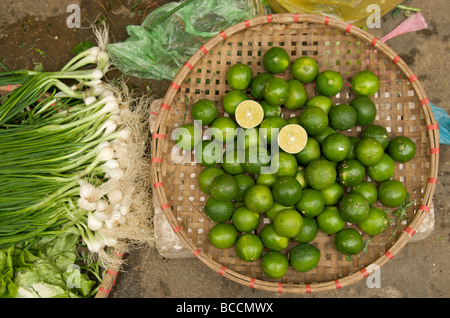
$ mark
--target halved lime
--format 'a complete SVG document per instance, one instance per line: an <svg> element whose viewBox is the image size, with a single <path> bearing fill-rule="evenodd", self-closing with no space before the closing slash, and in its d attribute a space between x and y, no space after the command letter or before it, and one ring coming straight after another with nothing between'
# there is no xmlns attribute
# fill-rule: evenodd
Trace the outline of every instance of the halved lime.
<svg viewBox="0 0 450 318"><path fill-rule="evenodd" d="M303 127L297 124L288 124L281 129L278 135L278 144L281 149L287 153L294 154L298 153L304 149L306 145L308 138L307 133Z"/></svg>
<svg viewBox="0 0 450 318"><path fill-rule="evenodd" d="M257 126L263 121L264 117L264 111L262 107L258 102L251 100L247 100L240 103L237 107L235 113L235 118L240 127L245 128L252 128Z"/></svg>

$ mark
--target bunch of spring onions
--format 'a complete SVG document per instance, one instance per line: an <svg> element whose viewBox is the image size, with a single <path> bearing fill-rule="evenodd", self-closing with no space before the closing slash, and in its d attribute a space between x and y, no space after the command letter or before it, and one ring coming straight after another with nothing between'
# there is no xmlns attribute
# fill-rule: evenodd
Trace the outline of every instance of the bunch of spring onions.
<svg viewBox="0 0 450 318"><path fill-rule="evenodd" d="M151 198L148 192L150 175L146 152L148 134L146 125L148 101L145 97L132 100L125 84L118 85L106 82L103 77L111 65L106 49L108 30L94 29L99 44L77 55L58 72L13 71L0 73L0 86L15 85L15 89L0 97L0 250L13 245L28 244L43 237L58 236L68 232L78 234L89 250L107 266L118 258L112 256L110 250L119 249L125 253L131 244L152 244Z"/></svg>

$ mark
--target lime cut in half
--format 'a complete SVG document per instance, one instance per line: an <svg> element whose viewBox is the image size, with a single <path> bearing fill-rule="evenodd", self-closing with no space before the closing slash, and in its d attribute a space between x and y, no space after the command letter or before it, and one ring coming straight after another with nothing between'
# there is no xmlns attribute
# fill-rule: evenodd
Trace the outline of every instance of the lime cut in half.
<svg viewBox="0 0 450 318"><path fill-rule="evenodd" d="M235 118L240 127L245 128L243 129L253 128L259 125L263 121L264 117L264 111L262 106L258 102L251 100L245 100L238 105L235 112Z"/></svg>
<svg viewBox="0 0 450 318"><path fill-rule="evenodd" d="M308 138L307 133L303 127L297 124L288 124L281 129L278 135L278 144L281 149L287 153L294 154L298 153L304 149L306 145Z"/></svg>

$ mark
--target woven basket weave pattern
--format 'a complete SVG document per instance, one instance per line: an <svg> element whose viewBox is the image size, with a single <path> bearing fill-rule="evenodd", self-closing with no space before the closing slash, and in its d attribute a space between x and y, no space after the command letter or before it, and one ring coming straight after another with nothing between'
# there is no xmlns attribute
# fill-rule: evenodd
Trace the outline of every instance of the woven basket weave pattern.
<svg viewBox="0 0 450 318"><path fill-rule="evenodd" d="M370 273L366 270L370 264L382 265L401 249L425 217L434 189L433 181L437 174L438 137L436 129L431 129L435 123L426 97L417 78L394 52L375 38L355 27L332 19L306 15L280 14L246 21L222 32L208 42L187 62L172 83L163 101L152 142L152 155L154 162L154 182L160 185L153 190L163 205L164 213L180 237L205 264L222 275L248 286L269 290L301 293L338 288L354 283ZM416 156L412 161L402 164L397 163L394 178L403 182L415 203L410 209L407 221L401 225L395 238L385 244L395 227L394 221L385 234L375 237L366 252L354 257L352 262L348 262L333 246L333 236L328 236L320 232L313 242L322 252L321 260L316 268L306 273L297 272L290 268L285 276L278 280L269 279L261 272L260 261L245 263L235 256L234 249L218 250L208 243L208 231L213 225L204 214L203 207L208 197L198 187L198 176L203 167L192 162L194 157L186 153L185 162L173 162L171 152L175 144L171 137L173 131L184 123L192 122L189 109L195 101L205 98L215 101L219 108L219 116L224 115L222 104L223 97L230 89L226 82L226 71L234 63L250 64L254 73L264 72L261 60L265 51L272 46L282 46L290 55L292 61L301 56L311 56L317 60L320 70L331 69L339 72L344 78L344 87L341 93L332 99L335 104L349 103L355 96L349 88L350 76L361 70L371 70L379 76L380 88L374 99L377 106L377 117L375 123L386 127L392 138L399 135L408 136L416 142L417 151ZM294 111L283 110L283 117L298 116L302 110ZM347 135L359 136L364 127L354 127ZM307 90L310 98L316 94L313 84L307 84ZM276 75L286 79L291 78L289 71ZM260 228L270 221L262 217ZM287 251L295 244L291 243Z"/></svg>

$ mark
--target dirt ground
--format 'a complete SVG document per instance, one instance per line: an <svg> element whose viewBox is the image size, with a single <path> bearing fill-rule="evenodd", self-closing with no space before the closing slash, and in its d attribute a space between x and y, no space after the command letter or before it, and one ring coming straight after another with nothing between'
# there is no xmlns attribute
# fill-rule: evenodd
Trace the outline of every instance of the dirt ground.
<svg viewBox="0 0 450 318"><path fill-rule="evenodd" d="M323 298L347 298L351 297L366 298L446 298L450 296L450 269L448 265L450 258L450 200L448 194L450 179L450 146L441 145L438 183L433 201L435 208L435 226L433 231L426 239L410 243L390 262L381 268L381 288L368 288L365 279L352 286L338 290L303 296L268 292L252 289L229 280L212 271L195 258L165 259L155 250L140 249L127 256L127 265L119 276L110 298ZM0 0L0 61L11 70L32 69L39 63L47 70L57 70L70 59L72 48L81 41L96 41L88 26L97 20L106 18L110 27L112 41L123 41L128 37L125 26L142 22L144 10L151 10L170 1L164 0L143 0L135 13L131 8L138 0L109 0L83 1L79 0L15 1ZM403 3L421 8L429 27L425 30L399 36L387 42L407 63L415 71L432 103L450 112L450 87L448 83L449 61L450 18L447 0L408 0ZM130 78L129 82L144 93L149 91L157 98L162 98L168 87L168 81L141 80ZM404 20L404 15L394 18L389 14L382 19L381 29L373 29L372 33L380 38ZM69 13L65 11L69 4L78 4L81 9L81 28L68 29L66 22ZM120 74L113 72L107 76L113 78Z"/></svg>

